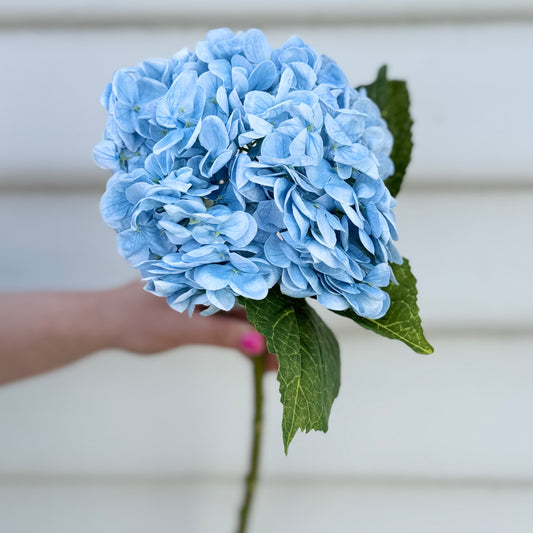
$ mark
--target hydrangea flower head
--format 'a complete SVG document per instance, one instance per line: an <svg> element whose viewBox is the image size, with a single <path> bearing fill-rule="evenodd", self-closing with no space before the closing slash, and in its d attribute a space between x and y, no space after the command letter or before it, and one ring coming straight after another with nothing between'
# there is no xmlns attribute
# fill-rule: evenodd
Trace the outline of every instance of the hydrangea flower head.
<svg viewBox="0 0 533 533"><path fill-rule="evenodd" d="M392 279L391 263L402 261L392 242L397 239L393 199L383 181L394 172L390 156L393 139L377 107L362 90L354 90L337 64L294 36L278 49L272 49L262 32L256 29L234 34L227 28L208 32L206 40L198 43L194 53L184 49L169 59L150 59L134 67L117 71L101 97L109 115L104 140L93 150L96 163L115 172L100 203L104 220L117 231L119 252L142 272L149 291L166 298L173 309L192 312L197 305L207 307L204 314L233 308L237 296L261 300L276 283L284 294L295 298L314 297L330 310L352 309L360 316L377 319L385 314L391 302L384 289Z"/></svg>

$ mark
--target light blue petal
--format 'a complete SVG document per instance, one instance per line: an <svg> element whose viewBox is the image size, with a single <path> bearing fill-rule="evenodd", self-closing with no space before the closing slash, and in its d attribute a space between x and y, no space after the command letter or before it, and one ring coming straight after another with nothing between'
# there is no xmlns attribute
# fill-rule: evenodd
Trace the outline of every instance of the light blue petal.
<svg viewBox="0 0 533 533"><path fill-rule="evenodd" d="M388 294L379 289L360 284L359 286L361 293L354 295L346 294L346 298L354 310L358 315L372 319L377 319L383 317L390 307L390 298Z"/></svg>
<svg viewBox="0 0 533 533"><path fill-rule="evenodd" d="M293 159L293 163L297 166L318 165L323 157L323 142L320 134L310 133L308 129L303 129L290 144L289 151Z"/></svg>
<svg viewBox="0 0 533 533"><path fill-rule="evenodd" d="M211 61L208 66L210 72L211 72L216 76L221 79L226 89L231 90L232 86L232 69L230 64L227 60L221 59L216 59L218 60Z"/></svg>
<svg viewBox="0 0 533 533"><path fill-rule="evenodd" d="M249 88L248 77L247 72L239 68L232 68L232 87L236 90L240 97L244 97L244 95L248 92Z"/></svg>
<svg viewBox="0 0 533 533"><path fill-rule="evenodd" d="M264 299L268 293L268 285L264 278L259 275L255 275L236 273L232 273L230 280L230 286L236 293L247 298L258 300Z"/></svg>
<svg viewBox="0 0 533 533"><path fill-rule="evenodd" d="M295 73L295 88L299 90L309 90L313 89L316 83L317 79L316 75L312 68L306 63L302 62L292 62L290 65L291 70Z"/></svg>
<svg viewBox="0 0 533 533"><path fill-rule="evenodd" d="M149 248L145 238L140 231L133 230L125 230L117 235L117 248L120 254L131 262L136 265L149 258Z"/></svg>
<svg viewBox="0 0 533 533"><path fill-rule="evenodd" d="M294 72L289 68L285 68L281 76L277 94L276 99L278 102L284 99L292 88L295 86L296 80Z"/></svg>
<svg viewBox="0 0 533 533"><path fill-rule="evenodd" d="M335 231L331 227L329 223L328 219L325 213L320 210L317 214L317 222L318 228L323 239L324 244L330 248L334 247L337 241Z"/></svg>
<svg viewBox="0 0 533 533"><path fill-rule="evenodd" d="M364 173L371 178L375 180L379 180L379 171L376 162L370 157L356 162L352 166L357 170Z"/></svg>
<svg viewBox="0 0 533 533"><path fill-rule="evenodd" d="M192 234L190 230L185 227L170 220L166 220L162 219L157 224L164 230L169 241L177 245L180 245L186 242L190 239Z"/></svg>
<svg viewBox="0 0 533 533"><path fill-rule="evenodd" d="M293 216L299 229L299 233L298 240L303 240L309 231L310 223L309 219L303 215L297 207L293 205L292 212ZM294 233L293 236L294 238Z"/></svg>
<svg viewBox="0 0 533 533"><path fill-rule="evenodd" d="M308 177L311 183L315 186L319 188L323 188L328 181L332 178L337 178L337 174L328 161L322 158L318 165L314 166L307 166L305 170Z"/></svg>
<svg viewBox="0 0 533 533"><path fill-rule="evenodd" d="M266 200L258 203L254 216L255 219L259 228L270 233L274 233L284 228L283 213L278 208L274 200Z"/></svg>
<svg viewBox="0 0 533 533"><path fill-rule="evenodd" d="M127 69L122 69L115 73L112 84L113 92L119 101L125 104L132 105L137 101L138 95L137 83L132 72Z"/></svg>
<svg viewBox="0 0 533 533"><path fill-rule="evenodd" d="M160 154L176 145L183 137L184 134L183 129L176 129L169 132L160 140L154 145L153 150L154 154Z"/></svg>
<svg viewBox="0 0 533 533"><path fill-rule="evenodd" d="M254 63L259 63L269 59L272 50L264 34L259 29L251 29L246 34L244 41L244 53L247 59Z"/></svg>
<svg viewBox="0 0 533 533"><path fill-rule="evenodd" d="M373 268L364 278L365 283L373 285L377 287L387 287L391 279L391 274L392 272L390 266L386 263L380 263Z"/></svg>
<svg viewBox="0 0 533 533"><path fill-rule="evenodd" d="M351 205L355 203L356 199L355 194L352 188L344 181L336 177L325 184L324 189L327 194L332 198L342 204Z"/></svg>
<svg viewBox="0 0 533 533"><path fill-rule="evenodd" d="M219 290L224 288L228 285L231 272L231 268L227 265L209 264L195 268L194 273L194 281L207 290Z"/></svg>
<svg viewBox="0 0 533 533"><path fill-rule="evenodd" d="M93 158L98 166L116 171L120 170L120 163L118 151L115 143L111 141L102 141L93 149Z"/></svg>
<svg viewBox="0 0 533 533"><path fill-rule="evenodd" d="M231 215L228 219L219 226L219 231L224 234L228 241L236 247L246 247L253 239L257 232L257 225L252 216L247 213L242 212L238 212Z"/></svg>
<svg viewBox="0 0 533 533"><path fill-rule="evenodd" d="M207 265L213 263L219 263L227 260L229 256L221 249L217 248L214 246L203 246L192 250L183 255L183 261L186 263Z"/></svg>
<svg viewBox="0 0 533 533"><path fill-rule="evenodd" d="M362 229L359 229L358 235L363 245L369 252L373 254L375 252L375 248L371 238L368 236L367 232Z"/></svg>
<svg viewBox="0 0 533 533"><path fill-rule="evenodd" d="M235 152L235 145L231 145L229 149L224 151L219 155L218 155L213 163L210 171L210 175L216 174L220 170L230 161L233 156Z"/></svg>
<svg viewBox="0 0 533 533"><path fill-rule="evenodd" d="M249 114L247 117L251 128L261 136L265 136L273 132L274 128L272 123L261 118L255 115Z"/></svg>
<svg viewBox="0 0 533 533"><path fill-rule="evenodd" d="M148 78L142 78L138 80L137 85L139 96L139 103L142 104L146 104L146 103L161 97L167 93L167 87L162 83L156 80Z"/></svg>
<svg viewBox="0 0 533 533"><path fill-rule="evenodd" d="M271 235L265 243L264 248L265 255L268 261L274 265L278 267L284 268L288 268L291 262L287 256L283 251L282 245L282 241L275 235Z"/></svg>
<svg viewBox="0 0 533 533"><path fill-rule="evenodd" d="M224 86L221 86L217 89L216 94L216 100L218 104L222 110L225 114L229 115L230 111L229 110L229 105L228 98L226 90Z"/></svg>
<svg viewBox="0 0 533 533"><path fill-rule="evenodd" d="M345 75L335 61L326 56L321 55L316 62L314 68L317 75L317 82L321 84L322 83L341 88L349 84Z"/></svg>
<svg viewBox="0 0 533 533"><path fill-rule="evenodd" d="M250 75L248 80L249 86L249 90L264 91L268 90L275 82L278 76L278 72L275 64L271 61L264 61L256 66Z"/></svg>
<svg viewBox="0 0 533 533"><path fill-rule="evenodd" d="M324 118L325 127L327 132L331 139L335 144L348 145L352 145L352 140L344 131L342 127L330 114L326 114Z"/></svg>
<svg viewBox="0 0 533 533"><path fill-rule="evenodd" d="M264 138L261 148L261 156L278 160L284 160L290 156L289 147L292 140L288 136L275 131Z"/></svg>
<svg viewBox="0 0 533 533"><path fill-rule="evenodd" d="M234 307L235 303L235 297L233 293L229 290L226 289L216 290L217 291L209 290L206 291L206 295L211 304L215 306L219 309L225 311L230 311Z"/></svg>
<svg viewBox="0 0 533 533"><path fill-rule="evenodd" d="M334 294L325 290L317 295L317 301L327 308L331 310L338 311L347 309L350 305L344 297L339 294Z"/></svg>
<svg viewBox="0 0 533 533"><path fill-rule="evenodd" d="M282 53L279 58L280 63L287 64L291 64L294 62L300 62L307 63L308 57L305 51L300 47L295 46L291 46L284 49Z"/></svg>
<svg viewBox="0 0 533 533"><path fill-rule="evenodd" d="M309 239L306 243L307 248L315 260L323 262L326 265L332 268L338 268L339 262L332 253L332 250L313 239Z"/></svg>
<svg viewBox="0 0 533 533"><path fill-rule="evenodd" d="M259 269L258 265L254 262L236 253L230 253L229 258L231 263L235 268L241 272L249 274L253 274L258 273Z"/></svg>
<svg viewBox="0 0 533 533"><path fill-rule="evenodd" d="M308 284L307 279L302 273L299 266L294 263L291 263L287 271L288 274L293 282L298 288L303 289L308 289Z"/></svg>
<svg viewBox="0 0 533 533"><path fill-rule="evenodd" d="M354 167L356 164L360 164L362 161L367 159L369 155L369 152L367 148L361 144L357 143L352 144L339 146L335 152L334 160L338 163L340 163L345 165Z"/></svg>
<svg viewBox="0 0 533 533"><path fill-rule="evenodd" d="M265 92L259 91L250 91L246 96L244 102L244 108L247 113L255 115L260 115L272 107L275 103L274 97L270 94Z"/></svg>
<svg viewBox="0 0 533 533"><path fill-rule="evenodd" d="M216 116L208 116L203 121L199 137L200 144L208 151L212 151L217 154L226 149L229 144L229 139L227 131L224 124L220 118Z"/></svg>

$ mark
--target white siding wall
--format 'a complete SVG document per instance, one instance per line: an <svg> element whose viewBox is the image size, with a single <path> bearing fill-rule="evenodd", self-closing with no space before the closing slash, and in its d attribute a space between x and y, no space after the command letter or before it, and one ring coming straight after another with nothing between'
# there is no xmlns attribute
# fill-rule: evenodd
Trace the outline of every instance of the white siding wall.
<svg viewBox="0 0 533 533"><path fill-rule="evenodd" d="M533 287L531 283L533 210L533 75L530 68L533 49L533 6L529 0L439 1L362 0L239 2L128 1L4 0L0 5L0 125L0 290L96 288L116 285L136 275L114 250L114 233L101 222L97 206L107 176L91 162L92 147L101 138L105 117L97 98L115 68L134 64L149 56L166 56L201 39L208 28L230 24L234 29L259 26L277 46L295 32L320 51L337 59L355 85L371 80L381 63L388 63L391 75L408 80L412 94L416 149L399 205L400 251L409 258L419 279L420 305L435 356L416 356L399 344L375 337L348 322L326 315L342 342L342 392L333 407L329 434L297 435L287 458L282 453L278 386L274 376L268 376L263 477L250 533L300 531L345 533L530 532L533 528L533 328ZM150 359L106 351L66 369L0 388L0 531L21 533L230 532L241 493L239 477L247 464L251 382L247 361L228 351L194 347Z"/></svg>

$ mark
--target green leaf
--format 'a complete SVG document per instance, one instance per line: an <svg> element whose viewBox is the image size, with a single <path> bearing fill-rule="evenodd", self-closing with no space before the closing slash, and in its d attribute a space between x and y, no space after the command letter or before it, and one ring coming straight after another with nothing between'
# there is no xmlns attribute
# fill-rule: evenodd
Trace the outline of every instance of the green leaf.
<svg viewBox="0 0 533 533"><path fill-rule="evenodd" d="M260 301L243 298L239 298L239 302L245 307L250 321L266 339L269 352L277 354L279 362L278 380L280 384L281 402L283 406L282 430L285 452L287 455L289 445L298 429L308 432L312 429L326 432L328 428L328 420L332 404L338 393L340 385L340 362L338 342L331 331L304 299L295 299L281 294L278 288L274 286L265 299Z"/></svg>
<svg viewBox="0 0 533 533"><path fill-rule="evenodd" d="M416 279L412 273L408 260L404 258L402 265L391 265L398 284L391 283L385 290L390 295L391 301L390 309L384 317L376 320L359 317L353 310L341 311L336 312L341 315L349 318L366 328L388 338L400 340L416 352L422 354L433 354L433 348L424 336L416 298L417 296Z"/></svg>
<svg viewBox="0 0 533 533"><path fill-rule="evenodd" d="M391 157L395 167L395 173L384 181L392 196L396 196L400 189L406 170L411 158L411 152L413 147L411 129L413 122L409 110L409 94L405 81L387 80L387 66L381 66L376 81L364 87L368 95L380 108L382 116L386 121L394 139Z"/></svg>

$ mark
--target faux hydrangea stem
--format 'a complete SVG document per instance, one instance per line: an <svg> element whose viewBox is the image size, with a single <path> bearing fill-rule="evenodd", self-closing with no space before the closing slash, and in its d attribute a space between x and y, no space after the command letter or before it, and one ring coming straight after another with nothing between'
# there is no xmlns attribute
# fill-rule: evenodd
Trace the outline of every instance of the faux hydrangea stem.
<svg viewBox="0 0 533 533"><path fill-rule="evenodd" d="M257 476L260 454L262 427L263 382L263 376L265 368L265 356L263 355L252 359L254 375L254 397L255 395L254 408L253 433L251 454L249 470L246 479L246 485L245 494L240 513L240 521L237 529L237 533L245 533L247 529L247 525L251 506L257 482Z"/></svg>

